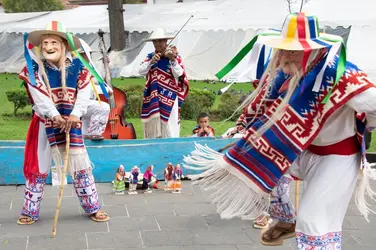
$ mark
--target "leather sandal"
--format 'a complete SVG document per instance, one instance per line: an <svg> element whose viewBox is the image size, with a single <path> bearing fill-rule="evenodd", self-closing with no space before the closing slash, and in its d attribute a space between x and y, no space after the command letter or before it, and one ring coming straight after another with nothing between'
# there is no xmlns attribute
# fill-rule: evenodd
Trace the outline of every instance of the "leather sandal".
<svg viewBox="0 0 376 250"><path fill-rule="evenodd" d="M104 212L100 210L100 211L97 212L93 214L89 215L89 216L93 221L100 222L105 222L109 220L110 220L110 218L107 214L107 213Z"/></svg>
<svg viewBox="0 0 376 250"><path fill-rule="evenodd" d="M260 236L260 240L261 244L268 246L276 246L283 245L285 240L290 238L294 238L296 234L295 232L295 228L296 224L292 224L289 228L282 227L278 225L278 222L277 224L269 228L262 230ZM275 237L275 235L276 234L279 236Z"/></svg>
<svg viewBox="0 0 376 250"><path fill-rule="evenodd" d="M30 225L36 222L35 221L35 220L28 216L22 215L21 215L17 221L17 224L22 225Z"/></svg>
<svg viewBox="0 0 376 250"><path fill-rule="evenodd" d="M257 229L264 229L268 227L273 221L271 218L265 217L260 220L255 221L253 227Z"/></svg>

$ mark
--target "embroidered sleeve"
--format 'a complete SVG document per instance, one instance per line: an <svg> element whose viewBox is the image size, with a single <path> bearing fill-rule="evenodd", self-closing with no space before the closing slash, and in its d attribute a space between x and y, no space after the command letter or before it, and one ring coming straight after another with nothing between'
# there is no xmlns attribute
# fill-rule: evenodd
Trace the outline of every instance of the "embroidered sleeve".
<svg viewBox="0 0 376 250"><path fill-rule="evenodd" d="M367 127L368 132L369 131L374 130L376 127L376 89L375 87L371 87L355 96L346 103L349 107L350 107L360 115L362 114L365 115Z"/></svg>
<svg viewBox="0 0 376 250"><path fill-rule="evenodd" d="M199 135L197 135L200 128L201 127L197 126L193 128L192 131L192 137L196 137Z"/></svg>
<svg viewBox="0 0 376 250"><path fill-rule="evenodd" d="M89 104L90 97L92 96L92 87L90 82L93 78L89 71L84 67L80 70L79 75L77 81L77 96L74 107L70 115L74 115L80 118L87 112L87 108Z"/></svg>
<svg viewBox="0 0 376 250"><path fill-rule="evenodd" d="M47 88L45 84L40 80L37 69L37 65L34 65L36 84L37 85L33 86L30 81L28 72L27 67L23 68L18 77L23 80L26 84L25 85L27 89L29 95L30 101L33 105L33 109L38 113L43 116L53 119L54 116L60 115L53 102L49 96Z"/></svg>
<svg viewBox="0 0 376 250"><path fill-rule="evenodd" d="M152 53L148 54L146 58L140 65L138 70L139 74L144 76L147 75L147 74L151 67L152 66L150 62L154 54L155 53Z"/></svg>
<svg viewBox="0 0 376 250"><path fill-rule="evenodd" d="M173 74L175 78L177 78L181 77L185 73L184 68L181 57L179 56L178 56L175 61L171 62L171 68L172 74Z"/></svg>
<svg viewBox="0 0 376 250"><path fill-rule="evenodd" d="M215 132L213 128L211 127L209 127L209 131L210 129L208 136L215 136Z"/></svg>

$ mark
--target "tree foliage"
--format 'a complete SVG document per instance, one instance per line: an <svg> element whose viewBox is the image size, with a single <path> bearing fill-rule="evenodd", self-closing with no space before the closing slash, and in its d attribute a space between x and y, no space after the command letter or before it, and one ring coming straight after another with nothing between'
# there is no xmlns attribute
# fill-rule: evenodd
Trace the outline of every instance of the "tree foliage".
<svg viewBox="0 0 376 250"><path fill-rule="evenodd" d="M29 99L27 93L25 89L13 89L15 90L10 90L5 93L9 102L13 102L14 106L14 107L13 113L15 117L17 114L18 109L22 109L29 105L30 105Z"/></svg>
<svg viewBox="0 0 376 250"><path fill-rule="evenodd" d="M60 0L31 0L33 1L27 0L3 0L3 5L5 12L9 13L24 12L32 12L47 11L51 11L60 10L64 9L64 6Z"/></svg>

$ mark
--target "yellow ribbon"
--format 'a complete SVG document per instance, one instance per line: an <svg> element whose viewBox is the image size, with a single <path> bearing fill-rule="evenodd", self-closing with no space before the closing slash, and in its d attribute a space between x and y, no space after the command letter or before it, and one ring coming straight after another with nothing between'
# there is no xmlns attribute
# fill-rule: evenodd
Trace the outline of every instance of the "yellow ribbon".
<svg viewBox="0 0 376 250"><path fill-rule="evenodd" d="M100 104L101 104L101 100L100 99L97 91L95 85L93 81L93 79L90 80L90 81L92 85L95 95L97 98Z"/></svg>

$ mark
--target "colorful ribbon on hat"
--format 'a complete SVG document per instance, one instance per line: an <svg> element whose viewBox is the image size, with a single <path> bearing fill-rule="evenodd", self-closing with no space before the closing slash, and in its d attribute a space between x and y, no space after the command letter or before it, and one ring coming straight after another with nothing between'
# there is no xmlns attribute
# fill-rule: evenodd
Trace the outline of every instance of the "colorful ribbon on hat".
<svg viewBox="0 0 376 250"><path fill-rule="evenodd" d="M337 65L336 74L336 78L332 88L331 89L325 97L322 102L324 104L326 104L334 88L338 83L340 79L344 73L346 68L346 48L343 41L342 42L341 49L338 62Z"/></svg>
<svg viewBox="0 0 376 250"><path fill-rule="evenodd" d="M69 32L67 32L67 38L68 42L72 48L74 52L79 59L89 71L95 78L98 82L101 88L102 92L108 101L109 97L109 96L104 84L104 80L103 79L91 65L78 53L74 45L73 34Z"/></svg>
<svg viewBox="0 0 376 250"><path fill-rule="evenodd" d="M220 79L222 78L235 68L240 62L253 48L259 36L274 36L280 34L274 33L268 33L266 32L255 36L246 46L242 48L232 60L221 70L216 74L217 78ZM341 49L337 66L336 75L335 81L332 88L322 101L323 104L327 103L328 100L331 94L333 89L338 83L345 71L346 63L346 48L344 44L343 40L333 39L326 34L320 37L321 40L326 41L333 43L341 43ZM260 58L259 57L257 72L258 76L265 66L261 66ZM321 70L325 70L326 66ZM321 85L321 81L317 84ZM315 41L319 43L319 40ZM330 60L331 58L327 58Z"/></svg>
<svg viewBox="0 0 376 250"><path fill-rule="evenodd" d="M248 44L244 46L230 62L222 69L215 76L219 79L221 79L237 66L240 62L253 48L259 36L275 36L279 35L279 33L273 30L269 30L269 31L263 33L255 36Z"/></svg>
<svg viewBox="0 0 376 250"><path fill-rule="evenodd" d="M32 86L36 86L36 82L35 75L32 63L32 59L28 50L33 48L33 45L28 42L28 33L25 33L24 36L24 53L26 61L27 67L29 74L29 79L30 83ZM23 82L21 85L22 88L23 84Z"/></svg>
<svg viewBox="0 0 376 250"><path fill-rule="evenodd" d="M256 35L246 46L242 48L234 58L221 70L216 74L216 78L221 79L226 75L234 68L238 65L241 60L251 51L254 45L258 38L258 35Z"/></svg>

